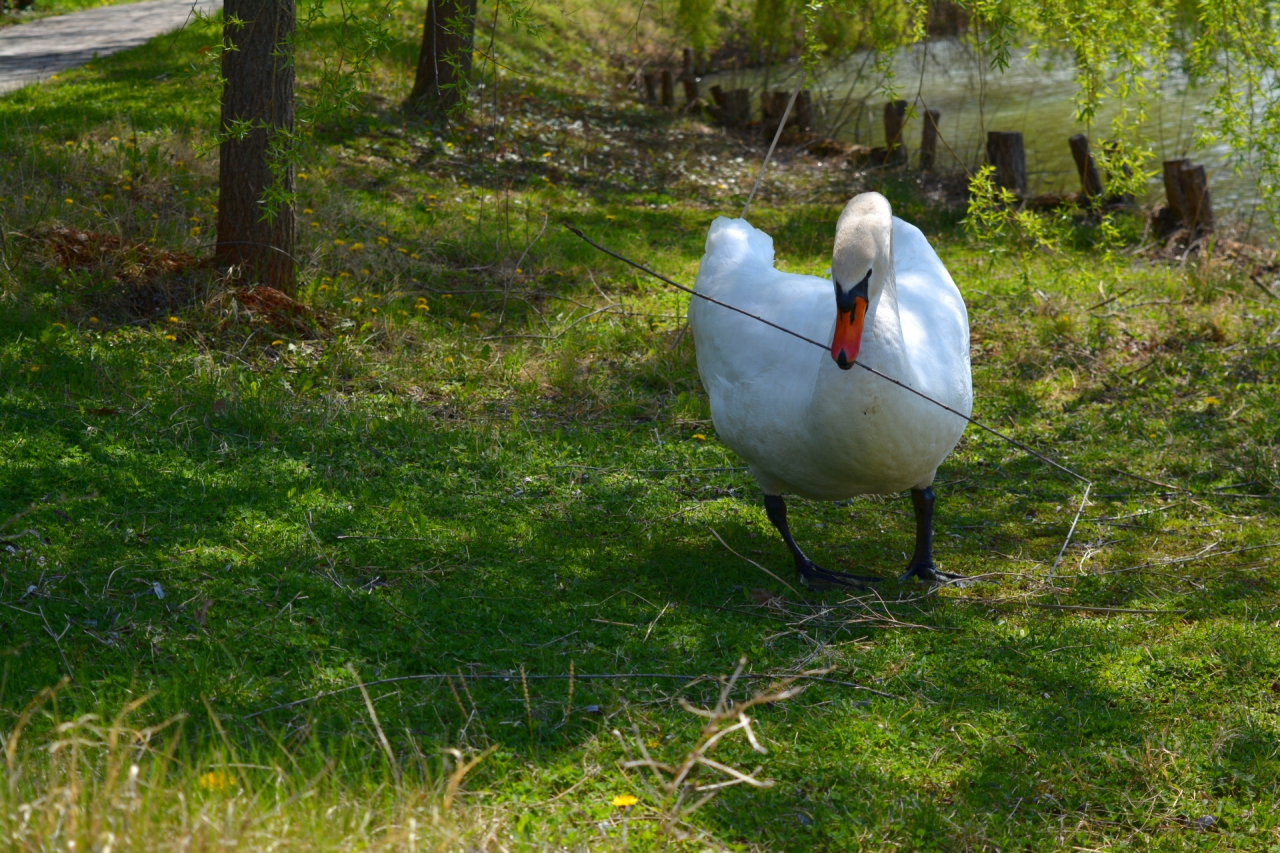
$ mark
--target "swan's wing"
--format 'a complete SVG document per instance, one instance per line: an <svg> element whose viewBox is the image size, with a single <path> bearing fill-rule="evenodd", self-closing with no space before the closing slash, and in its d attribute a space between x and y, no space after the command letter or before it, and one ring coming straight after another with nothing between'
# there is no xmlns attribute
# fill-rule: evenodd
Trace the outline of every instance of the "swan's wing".
<svg viewBox="0 0 1280 853"><path fill-rule="evenodd" d="M831 301L831 283L813 276L789 274L774 269L773 238L742 220L719 217L712 223L695 285L695 291L819 341L830 339L835 312L819 310L819 306ZM807 362L816 348L752 318L694 297L689 306L689 321L697 343L699 366L707 380L707 366L721 379L755 375L763 371L786 370L791 360L803 355Z"/></svg>
<svg viewBox="0 0 1280 853"><path fill-rule="evenodd" d="M899 310L905 346L925 391L967 412L971 409L972 395L967 312L963 298L947 270L923 234L918 228L895 217L893 221L893 247Z"/></svg>

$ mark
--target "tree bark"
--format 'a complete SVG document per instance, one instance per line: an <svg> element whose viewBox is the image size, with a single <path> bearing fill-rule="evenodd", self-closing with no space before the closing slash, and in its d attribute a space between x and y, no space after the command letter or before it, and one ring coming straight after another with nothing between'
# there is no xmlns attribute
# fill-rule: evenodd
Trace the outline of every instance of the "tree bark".
<svg viewBox="0 0 1280 853"><path fill-rule="evenodd" d="M461 103L464 83L471 70L477 5L477 0L428 0L424 21L423 36L413 89L408 100L409 104L422 109L434 117L445 118Z"/></svg>
<svg viewBox="0 0 1280 853"><path fill-rule="evenodd" d="M225 0L224 50L221 67L224 84L221 109L221 131L240 135L240 129L250 128L241 138L228 138L220 144L219 193L216 257L220 265L238 266L246 277L288 293L292 292L296 270L292 255L295 231L294 209L289 203L266 207L263 198L272 187L290 194L294 191L294 166L278 159L274 176L272 159L279 156L276 146L288 143L279 136L292 132L295 118L293 49L291 42L296 20L294 0Z"/></svg>
<svg viewBox="0 0 1280 853"><path fill-rule="evenodd" d="M1163 162L1163 176L1168 206L1175 217L1184 224L1191 226L1186 200L1183 189L1182 178L1182 170L1192 168L1190 159L1181 158Z"/></svg>

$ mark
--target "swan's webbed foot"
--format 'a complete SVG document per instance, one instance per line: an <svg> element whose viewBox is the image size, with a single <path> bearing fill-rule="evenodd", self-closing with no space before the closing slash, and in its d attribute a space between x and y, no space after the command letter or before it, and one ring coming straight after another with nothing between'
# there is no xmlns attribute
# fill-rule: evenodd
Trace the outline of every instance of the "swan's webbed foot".
<svg viewBox="0 0 1280 853"><path fill-rule="evenodd" d="M805 588L812 591L836 588L863 587L868 584L879 582L883 578L854 575L838 571L823 569L807 557L799 547L792 536L788 526L785 502L780 495L765 495L764 501L767 515L780 534L795 560L798 581Z"/></svg>
<svg viewBox="0 0 1280 853"><path fill-rule="evenodd" d="M864 588L868 585L880 582L883 578L872 576L860 576L834 570L823 569L806 558L803 563L797 562L797 579L804 588L811 591L819 591L840 588Z"/></svg>
<svg viewBox="0 0 1280 853"><path fill-rule="evenodd" d="M899 579L899 582L905 582L913 578L923 581L932 585L938 585L966 580L966 576L958 574L941 571L931 561L927 563L913 562Z"/></svg>

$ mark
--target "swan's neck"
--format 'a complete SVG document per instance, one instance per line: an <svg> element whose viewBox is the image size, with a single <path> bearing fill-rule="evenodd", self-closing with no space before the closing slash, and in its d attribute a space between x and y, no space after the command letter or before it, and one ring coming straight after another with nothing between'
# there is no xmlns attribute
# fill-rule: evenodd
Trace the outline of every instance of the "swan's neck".
<svg viewBox="0 0 1280 853"><path fill-rule="evenodd" d="M915 378L913 368L907 354L898 307L896 284L896 278L891 272L877 296L869 303L865 317L863 342L859 357L862 362L901 381L910 382Z"/></svg>

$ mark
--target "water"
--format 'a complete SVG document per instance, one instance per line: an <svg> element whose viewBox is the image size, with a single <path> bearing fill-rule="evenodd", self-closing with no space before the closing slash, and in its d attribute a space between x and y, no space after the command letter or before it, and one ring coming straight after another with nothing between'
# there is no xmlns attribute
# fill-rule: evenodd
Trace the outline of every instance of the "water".
<svg viewBox="0 0 1280 853"><path fill-rule="evenodd" d="M1109 136L1112 119L1124 105L1108 100L1089 126L1076 123L1074 97L1078 89L1070 62L1031 61L1024 52L1014 56L1007 70L1000 72L958 40L940 40L902 50L893 60L893 90L922 116L924 108L940 110L937 167L973 170L984 163L987 130L1022 132L1031 193L1078 191L1081 185L1067 141L1072 134L1086 133L1093 147ZM1140 126L1142 138L1154 154L1150 167L1158 172L1149 183L1148 203L1163 202L1164 191L1159 166L1163 160L1187 157L1206 166L1215 210L1220 222L1260 225L1261 192L1246 162L1236 174L1236 159L1224 142L1197 149L1195 143L1202 130L1211 126L1204 115L1210 92L1189 87L1184 76L1174 72L1147 99L1147 120ZM846 141L875 146L884 144L883 107L888 97L870 54L857 55L824 75L812 89L818 130ZM704 79L704 87L751 88L758 111L761 89L791 89L799 66L789 66L721 72ZM908 119L904 137L912 152L918 147L923 118Z"/></svg>

